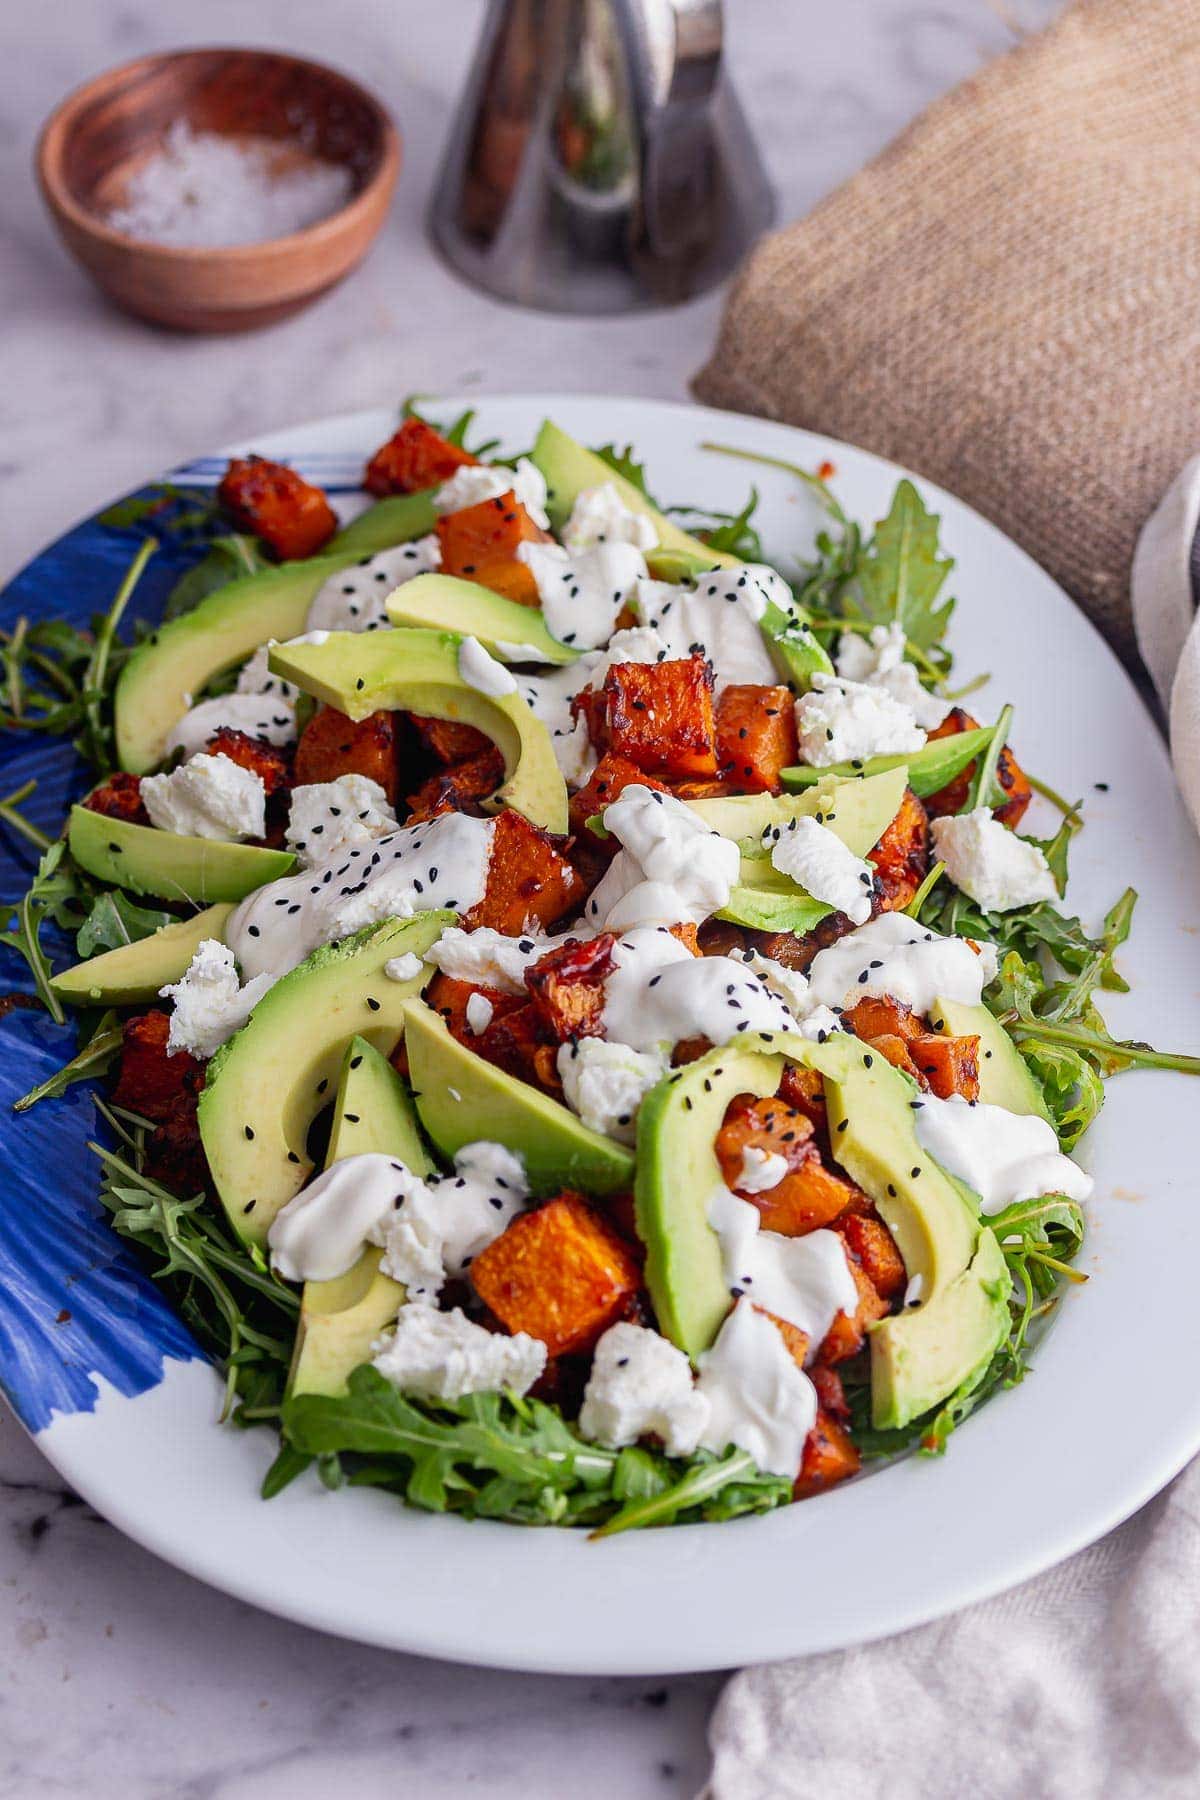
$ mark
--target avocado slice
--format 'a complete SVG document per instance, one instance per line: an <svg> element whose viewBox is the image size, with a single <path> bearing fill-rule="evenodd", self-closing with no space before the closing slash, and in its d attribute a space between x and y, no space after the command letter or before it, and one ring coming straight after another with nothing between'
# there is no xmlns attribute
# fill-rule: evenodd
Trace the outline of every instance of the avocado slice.
<svg viewBox="0 0 1200 1800"><path fill-rule="evenodd" d="M764 828L804 815L818 816L853 853L863 858L878 843L900 807L905 787L904 769L898 768L865 780L827 783L800 797L746 796L689 803L725 835L736 836L743 846L752 846L754 854L743 854L738 881L719 917L757 930L808 932L833 910L826 904L812 898L773 865L758 841ZM798 811L798 799L807 802Z"/></svg>
<svg viewBox="0 0 1200 1800"><path fill-rule="evenodd" d="M776 1092L783 1074L784 1056L741 1049L730 1043L669 1074L644 1096L638 1118L638 1156L634 1194L638 1233L647 1250L646 1282L662 1332L693 1359L710 1347L730 1307L719 1242L707 1219L708 1199L724 1182L713 1144L730 1101L743 1092L760 1098Z"/></svg>
<svg viewBox="0 0 1200 1800"><path fill-rule="evenodd" d="M627 507L651 520L659 533L659 548L697 558L704 569L738 565L738 557L715 551L677 525L658 510L635 485L617 473L604 460L575 441L550 420L544 421L529 458L544 476L547 486L547 512L555 532L562 532L579 492L611 482Z"/></svg>
<svg viewBox="0 0 1200 1800"><path fill-rule="evenodd" d="M936 1029L954 1036L977 1035L980 1041L979 1065L980 1099L1019 1115L1039 1116L1054 1124L1041 1086L1011 1038L985 1004L969 1005L939 997L931 1010L930 1019Z"/></svg>
<svg viewBox="0 0 1200 1800"><path fill-rule="evenodd" d="M214 677L243 662L270 638L285 640L303 633L310 604L328 577L358 560L427 532L435 522L431 492L382 501L337 535L323 555L270 568L230 582L215 590L190 612L164 624L132 654L119 675L115 695L116 747L120 768L139 774L148 772L162 762L171 729Z"/></svg>
<svg viewBox="0 0 1200 1800"><path fill-rule="evenodd" d="M981 1233L974 1209L962 1190L920 1149L910 1104L916 1089L886 1061L850 1035L837 1033L820 1045L782 1034L753 1049L727 1044L666 1077L641 1103L635 1197L639 1233L647 1247L647 1284L663 1331L693 1358L709 1346L729 1308L718 1241L707 1221L707 1200L722 1179L713 1144L727 1105L736 1093L769 1094L777 1090L785 1058L823 1074L831 1138L837 1160L872 1198L896 1240L910 1277L922 1277L922 1302L874 1327L870 1335L873 1419L879 1429L904 1424L932 1408L983 1371L1007 1330L1008 1272L989 1231Z"/></svg>
<svg viewBox="0 0 1200 1800"><path fill-rule="evenodd" d="M164 986L181 980L201 943L211 938L222 942L225 923L233 907L224 902L196 913L193 917L161 927L150 936L113 949L61 971L51 979L51 986L58 997L74 1005L131 1005L154 1001Z"/></svg>
<svg viewBox="0 0 1200 1800"><path fill-rule="evenodd" d="M452 1037L441 1018L429 1006L413 1001L406 1009L405 1040L419 1120L439 1153L448 1160L465 1144L480 1140L497 1141L523 1157L532 1189L544 1195L568 1187L595 1194L615 1193L632 1185L635 1159L630 1149L586 1127L566 1106L488 1062Z"/></svg>
<svg viewBox="0 0 1200 1800"><path fill-rule="evenodd" d="M435 573L420 575L398 587L387 599L387 611L394 626L448 630L475 638L501 662L531 662L565 665L575 661L580 653L551 636L539 609L522 606L477 583ZM512 655L513 647L520 646L524 654Z"/></svg>
<svg viewBox="0 0 1200 1800"><path fill-rule="evenodd" d="M506 780L489 803L493 810L505 804L554 834L568 831L567 792L547 729L517 691L490 697L464 682L457 666L462 637L447 631L399 629L374 633L331 633L323 644L282 644L271 650L268 666L312 695L358 721L376 710L403 710L471 724L495 742L504 760Z"/></svg>
<svg viewBox="0 0 1200 1800"><path fill-rule="evenodd" d="M288 1386L288 1397L302 1393L345 1394L350 1372L369 1359L372 1341L391 1323L405 1298L405 1287L380 1272L381 1249L368 1246L352 1268L334 1279L304 1285ZM420 1135L411 1095L402 1077L366 1039L356 1035L345 1050L325 1167L350 1155L380 1153L397 1158L418 1175L430 1174L434 1165Z"/></svg>
<svg viewBox="0 0 1200 1800"><path fill-rule="evenodd" d="M290 873L296 858L289 852L178 834L106 816L78 804L71 809L68 826L68 848L77 863L95 877L134 893L193 903L236 901L265 883Z"/></svg>
<svg viewBox="0 0 1200 1800"><path fill-rule="evenodd" d="M434 531L438 517L434 501L437 488L429 488L410 494L394 495L378 500L336 534L327 547L326 554L348 554L355 558L369 557Z"/></svg>
<svg viewBox="0 0 1200 1800"><path fill-rule="evenodd" d="M807 788L832 776L839 779L868 779L882 772L903 767L907 769L908 783L919 797L936 793L962 772L986 746L994 728L980 728L940 739L931 739L920 750L905 754L889 754L869 758L859 764L843 763L824 768L802 765L785 768L780 772L783 785L793 791Z"/></svg>
<svg viewBox="0 0 1200 1800"><path fill-rule="evenodd" d="M346 1042L357 1033L387 1056L403 1034L406 1002L421 991L434 972L428 964L410 981L394 981L383 972L386 961L412 952L421 956L457 916L445 910L371 927L338 944L322 946L266 993L247 1022L212 1059L199 1103L200 1132L213 1180L233 1228L245 1242L263 1244L275 1213L302 1188L313 1167L307 1151L308 1132L339 1073Z"/></svg>

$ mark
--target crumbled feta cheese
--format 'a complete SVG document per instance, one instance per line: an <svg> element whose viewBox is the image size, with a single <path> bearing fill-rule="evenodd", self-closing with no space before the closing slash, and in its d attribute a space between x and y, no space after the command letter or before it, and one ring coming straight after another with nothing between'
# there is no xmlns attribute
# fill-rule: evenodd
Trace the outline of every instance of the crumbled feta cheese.
<svg viewBox="0 0 1200 1800"><path fill-rule="evenodd" d="M201 701L188 709L169 731L165 746L166 756L180 750L187 761L202 753L219 729L226 728L239 731L277 747L294 743L297 733L294 701L277 694L232 693Z"/></svg>
<svg viewBox="0 0 1200 1800"><path fill-rule="evenodd" d="M910 707L895 699L886 689L817 673L812 677L813 690L796 700L796 720L801 759L812 766L825 767L838 763L866 759L879 754L907 754L922 748L927 735L918 725Z"/></svg>
<svg viewBox="0 0 1200 1800"><path fill-rule="evenodd" d="M545 622L552 635L563 643L585 651L606 644L612 635L616 619L647 570L641 551L629 542L599 543L574 553L553 542L525 541L518 545L516 554L534 576Z"/></svg>
<svg viewBox="0 0 1200 1800"><path fill-rule="evenodd" d="M140 794L153 825L164 831L222 841L263 837L265 830L265 788L261 776L243 768L224 755L198 754L170 773L142 778Z"/></svg>
<svg viewBox="0 0 1200 1800"><path fill-rule="evenodd" d="M789 1165L783 1156L754 1145L746 1145L743 1150L740 1169L733 1186L738 1193L761 1193L777 1187L786 1177L789 1171Z"/></svg>
<svg viewBox="0 0 1200 1800"><path fill-rule="evenodd" d="M938 997L969 1005L979 1004L983 988L996 976L998 961L994 946L985 943L974 946L965 938L943 937L898 912L886 912L820 951L809 966L810 1006L821 1005L837 1010L852 1006L862 997L891 997L911 1007L916 1014L926 1016Z"/></svg>
<svg viewBox="0 0 1200 1800"><path fill-rule="evenodd" d="M906 638L903 628L897 621L888 625L872 627L868 638L852 632L844 633L840 639L836 658L838 675L852 681L882 688L911 710L918 725L929 731L941 724L951 709L949 705L922 687L915 666L905 659Z"/></svg>
<svg viewBox="0 0 1200 1800"><path fill-rule="evenodd" d="M411 1185L419 1180L402 1162L382 1154L371 1153L343 1158L321 1173L277 1213L267 1232L273 1267L288 1281L331 1280L352 1268L375 1230Z"/></svg>
<svg viewBox="0 0 1200 1800"><path fill-rule="evenodd" d="M953 883L988 912L997 913L1058 898L1054 876L1040 847L1010 830L985 808L978 808L968 814L935 819L931 827L935 853Z"/></svg>
<svg viewBox="0 0 1200 1800"><path fill-rule="evenodd" d="M800 1021L799 1028L800 1033L807 1041L824 1042L830 1034L842 1029L841 1021L837 1013L827 1006L817 1005Z"/></svg>
<svg viewBox="0 0 1200 1800"><path fill-rule="evenodd" d="M468 996L465 1008L466 1023L473 1035L478 1036L485 1032L492 1021L494 1014L494 1003L485 995L479 992L474 992Z"/></svg>
<svg viewBox="0 0 1200 1800"><path fill-rule="evenodd" d="M869 919L872 910L873 870L844 844L833 831L810 816L800 816L781 826L768 827L762 836L763 847L770 851L772 865L817 900L847 915L854 924L861 925Z"/></svg>
<svg viewBox="0 0 1200 1800"><path fill-rule="evenodd" d="M599 543L629 543L644 552L658 543L658 531L649 517L628 507L611 481L598 486L581 490L576 496L570 517L560 536L568 551L579 552Z"/></svg>
<svg viewBox="0 0 1200 1800"><path fill-rule="evenodd" d="M512 492L537 526L549 529L549 520L546 512L547 490L544 476L528 458L520 458L514 467L502 464L460 466L452 477L440 486L434 496L435 510L443 515L459 511Z"/></svg>
<svg viewBox="0 0 1200 1800"><path fill-rule="evenodd" d="M460 645L457 660L458 674L465 684L488 697L499 698L518 691L516 680L506 668L492 656L474 636L466 636Z"/></svg>
<svg viewBox="0 0 1200 1800"><path fill-rule="evenodd" d="M372 1239L383 1246L382 1270L407 1287L409 1300L434 1305L446 1276L461 1276L477 1255L492 1242L523 1208L529 1191L522 1160L498 1143L480 1141L463 1146L454 1156L454 1173L420 1180L412 1175L398 1189L399 1207L376 1226Z"/></svg>
<svg viewBox="0 0 1200 1800"><path fill-rule="evenodd" d="M390 628L385 600L396 587L418 575L438 570L441 562L440 547L436 532L422 538L395 546L334 573L320 586L307 613L306 634L310 642L314 630L363 632Z"/></svg>
<svg viewBox="0 0 1200 1800"><path fill-rule="evenodd" d="M621 1042L611 1042L599 1037L586 1037L561 1045L557 1053L557 1068L566 1102L589 1128L622 1142L633 1143L636 1137L636 1118L644 1094L659 1082L669 1067L669 1060L658 1048L642 1053Z"/></svg>
<svg viewBox="0 0 1200 1800"><path fill-rule="evenodd" d="M747 1451L761 1470L790 1479L798 1475L806 1440L817 1419L817 1395L813 1384L795 1362L775 1324L745 1298L729 1314L711 1350L699 1357L697 1390L709 1405L710 1417L701 1434L701 1444L719 1453L734 1445Z"/></svg>
<svg viewBox="0 0 1200 1800"><path fill-rule="evenodd" d="M506 1390L523 1395L540 1377L546 1365L546 1345L522 1332L511 1336L487 1330L469 1320L460 1309L441 1313L430 1306L402 1306L393 1331L372 1344L373 1366L401 1391L434 1400L457 1400L468 1394Z"/></svg>
<svg viewBox="0 0 1200 1800"><path fill-rule="evenodd" d="M783 579L763 565L738 565L700 578L695 589L647 579L638 582L633 604L642 624L655 630L666 643L671 659L684 659L697 653L712 661L716 695L732 684L776 685L780 681L759 624L769 602L791 608L791 593Z"/></svg>
<svg viewBox="0 0 1200 1800"><path fill-rule="evenodd" d="M924 1094L913 1116L921 1147L980 1196L982 1213L989 1215L1018 1202L1056 1193L1080 1202L1089 1198L1093 1190L1093 1180L1060 1150L1057 1135L1047 1120L1035 1115L1016 1115L997 1105L968 1101L958 1094L945 1099Z"/></svg>
<svg viewBox="0 0 1200 1800"><path fill-rule="evenodd" d="M413 981L423 973L423 960L413 952L407 952L400 956L388 959L384 965L384 973L386 978L399 983Z"/></svg>
<svg viewBox="0 0 1200 1800"><path fill-rule="evenodd" d="M504 935L486 926L470 931L451 926L425 954L425 959L453 979L487 987L508 994L526 994L524 972L551 947L552 939L537 933L528 933L518 938Z"/></svg>
<svg viewBox="0 0 1200 1800"><path fill-rule="evenodd" d="M381 784L358 773L349 773L325 782L295 786L290 795L290 814L286 834L288 846L295 851L303 867L322 865L397 829L398 824Z"/></svg>
<svg viewBox="0 0 1200 1800"><path fill-rule="evenodd" d="M251 1010L272 984L272 976L263 974L241 987L233 953L216 939L202 940L180 982L161 988L160 997L173 1001L168 1040L168 1055L184 1050L201 1059L208 1059L248 1020Z"/></svg>
<svg viewBox="0 0 1200 1800"><path fill-rule="evenodd" d="M579 1427L583 1437L613 1449L630 1445L651 1433L661 1439L668 1456L691 1456L709 1419L709 1404L695 1387L691 1367L685 1354L653 1330L624 1321L610 1326L597 1343L579 1417Z"/></svg>
<svg viewBox="0 0 1200 1800"><path fill-rule="evenodd" d="M598 928L619 931L643 924L701 923L726 904L741 867L738 846L707 827L696 812L671 795L633 783L603 813L604 826L623 846L587 903L587 918Z"/></svg>

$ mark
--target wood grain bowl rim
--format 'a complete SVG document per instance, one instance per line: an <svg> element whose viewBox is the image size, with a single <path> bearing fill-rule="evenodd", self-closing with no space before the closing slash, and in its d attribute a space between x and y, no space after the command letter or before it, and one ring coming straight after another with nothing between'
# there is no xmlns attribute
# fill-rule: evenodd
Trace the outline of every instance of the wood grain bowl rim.
<svg viewBox="0 0 1200 1800"><path fill-rule="evenodd" d="M383 103L356 79L334 66L281 51L253 46L207 45L147 54L101 72L70 91L48 117L38 137L34 160L38 182L47 205L79 234L118 249L186 267L217 260L249 263L268 255L272 260L303 248L306 252L326 241L331 244L343 234L371 224L373 212L386 205L399 173L401 150L400 133ZM62 165L67 144L83 110L122 83L151 68L221 55L262 58L288 65L351 91L369 112L379 132L378 161L360 189L342 206L321 220L290 234L230 246L174 246L118 231L76 200L63 175ZM382 218L370 229L373 236Z"/></svg>

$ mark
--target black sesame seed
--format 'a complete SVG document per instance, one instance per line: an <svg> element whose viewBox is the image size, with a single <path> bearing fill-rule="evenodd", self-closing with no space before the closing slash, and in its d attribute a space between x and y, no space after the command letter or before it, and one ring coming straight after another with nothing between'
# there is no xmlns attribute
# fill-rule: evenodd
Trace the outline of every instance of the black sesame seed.
<svg viewBox="0 0 1200 1800"><path fill-rule="evenodd" d="M244 1125L244 1135L247 1141L251 1141L254 1139L255 1135L253 1128L248 1125Z"/></svg>
<svg viewBox="0 0 1200 1800"><path fill-rule="evenodd" d="M381 1003L378 999L368 996L366 999L366 1003L369 1009L377 1013L381 1008Z"/></svg>

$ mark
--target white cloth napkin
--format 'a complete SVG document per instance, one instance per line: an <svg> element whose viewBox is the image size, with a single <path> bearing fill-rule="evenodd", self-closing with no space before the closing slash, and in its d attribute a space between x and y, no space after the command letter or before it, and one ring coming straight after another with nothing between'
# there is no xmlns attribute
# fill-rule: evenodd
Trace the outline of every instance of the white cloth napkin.
<svg viewBox="0 0 1200 1800"><path fill-rule="evenodd" d="M1198 1460L1162 1495L1110 1536L1031 1583L931 1626L858 1649L745 1670L731 1680L718 1703L709 1732L714 1761L708 1800L1063 1800L1196 1800L1200 1793L1200 1464ZM1200 828L1200 548L1200 458L1198 454L1182 470L1141 533L1132 571L1132 603L1139 646L1169 720L1173 760L1184 800Z"/></svg>

